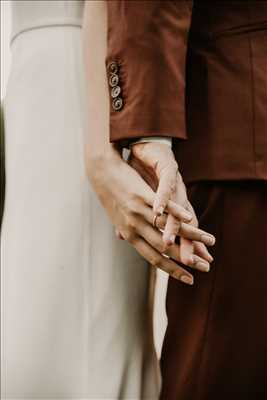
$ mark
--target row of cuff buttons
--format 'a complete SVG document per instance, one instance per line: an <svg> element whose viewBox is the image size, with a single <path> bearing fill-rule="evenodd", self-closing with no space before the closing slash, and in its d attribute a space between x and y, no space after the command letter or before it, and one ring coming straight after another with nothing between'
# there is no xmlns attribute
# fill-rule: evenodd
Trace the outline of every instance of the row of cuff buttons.
<svg viewBox="0 0 267 400"><path fill-rule="evenodd" d="M123 101L121 97L118 96L121 94L121 87L117 84L119 83L119 79L118 72L119 68L118 64L114 61L113 61L108 65L109 77L109 84L111 88L112 106L112 107L115 111L119 111L123 106Z"/></svg>

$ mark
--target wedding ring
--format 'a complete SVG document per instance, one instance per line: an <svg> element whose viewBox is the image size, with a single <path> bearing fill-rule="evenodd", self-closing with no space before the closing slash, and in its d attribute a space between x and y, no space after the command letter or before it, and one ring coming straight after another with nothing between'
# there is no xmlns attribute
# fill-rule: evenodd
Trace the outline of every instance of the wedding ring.
<svg viewBox="0 0 267 400"><path fill-rule="evenodd" d="M154 215L152 224L153 226L153 227L157 228L156 223L156 222L158 215L156 215L158 214Z"/></svg>

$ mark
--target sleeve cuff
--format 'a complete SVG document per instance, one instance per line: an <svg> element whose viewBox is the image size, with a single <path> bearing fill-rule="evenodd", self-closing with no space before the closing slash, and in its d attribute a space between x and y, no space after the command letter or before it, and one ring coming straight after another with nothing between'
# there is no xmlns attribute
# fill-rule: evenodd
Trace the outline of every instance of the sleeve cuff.
<svg viewBox="0 0 267 400"><path fill-rule="evenodd" d="M132 141L129 144L129 148L133 145L138 143L155 142L168 145L168 146L172 147L172 138L170 137L155 136L152 136L148 137L142 137Z"/></svg>

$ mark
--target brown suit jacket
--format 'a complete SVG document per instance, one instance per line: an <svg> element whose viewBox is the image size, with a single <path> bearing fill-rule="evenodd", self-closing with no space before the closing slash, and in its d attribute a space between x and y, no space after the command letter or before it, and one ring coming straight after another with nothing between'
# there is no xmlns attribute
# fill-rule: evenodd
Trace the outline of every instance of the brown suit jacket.
<svg viewBox="0 0 267 400"><path fill-rule="evenodd" d="M246 179L267 179L267 1L221 1L217 0L209 1L200 0L190 1L131 1L113 0L108 2L108 52L106 60L111 99L110 116L110 141L116 141L145 136L173 136L173 148L179 165L186 182L205 180Z"/></svg>

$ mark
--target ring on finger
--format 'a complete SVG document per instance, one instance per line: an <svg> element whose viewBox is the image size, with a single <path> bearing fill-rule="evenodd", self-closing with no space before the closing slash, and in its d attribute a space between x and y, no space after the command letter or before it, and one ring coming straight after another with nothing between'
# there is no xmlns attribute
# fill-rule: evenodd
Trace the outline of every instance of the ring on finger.
<svg viewBox="0 0 267 400"><path fill-rule="evenodd" d="M156 221L158 216L156 213L153 217L153 219L152 223L153 227L157 228Z"/></svg>

